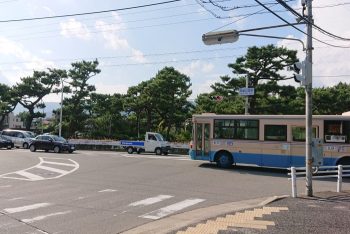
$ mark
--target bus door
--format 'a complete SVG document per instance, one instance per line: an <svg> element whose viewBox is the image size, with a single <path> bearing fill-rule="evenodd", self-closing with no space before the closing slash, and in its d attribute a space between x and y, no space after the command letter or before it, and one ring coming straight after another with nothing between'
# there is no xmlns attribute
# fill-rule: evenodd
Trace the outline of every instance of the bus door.
<svg viewBox="0 0 350 234"><path fill-rule="evenodd" d="M196 123L195 126L195 143L194 141L195 149L195 153L196 159L207 160L209 160L210 146L210 133L211 127L210 123Z"/></svg>

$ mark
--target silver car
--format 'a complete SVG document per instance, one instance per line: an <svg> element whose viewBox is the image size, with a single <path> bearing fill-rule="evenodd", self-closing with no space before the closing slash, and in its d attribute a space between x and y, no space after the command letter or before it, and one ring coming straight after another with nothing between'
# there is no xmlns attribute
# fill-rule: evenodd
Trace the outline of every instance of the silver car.
<svg viewBox="0 0 350 234"><path fill-rule="evenodd" d="M34 133L26 131L20 130L6 129L2 131L1 135L5 136L13 142L15 147L19 148L23 148L27 149L32 141L33 139Z"/></svg>

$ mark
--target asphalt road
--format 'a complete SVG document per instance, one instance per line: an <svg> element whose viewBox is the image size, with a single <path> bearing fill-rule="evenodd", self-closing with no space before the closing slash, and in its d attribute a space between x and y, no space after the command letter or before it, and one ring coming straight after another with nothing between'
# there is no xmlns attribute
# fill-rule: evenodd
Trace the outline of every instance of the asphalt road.
<svg viewBox="0 0 350 234"><path fill-rule="evenodd" d="M249 167L237 167L225 170L216 168L215 164L198 161L191 161L185 156L171 155L167 156L143 155L109 152L78 151L71 154L61 154L38 152L33 153L26 150L0 150L0 233L29 233L33 234L46 233L118 233L171 215L196 209L229 202L278 195L290 194L291 186L287 178L287 171ZM331 181L314 181L314 191L336 190L336 184ZM303 191L305 182L299 181L299 191ZM342 188L350 190L350 184L345 183Z"/></svg>

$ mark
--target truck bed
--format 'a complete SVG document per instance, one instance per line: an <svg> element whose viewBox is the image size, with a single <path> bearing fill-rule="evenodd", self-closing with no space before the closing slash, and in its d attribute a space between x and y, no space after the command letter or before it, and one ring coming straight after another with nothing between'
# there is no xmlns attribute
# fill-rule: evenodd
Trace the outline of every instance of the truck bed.
<svg viewBox="0 0 350 234"><path fill-rule="evenodd" d="M120 145L123 146L131 146L140 147L144 147L145 142L143 141L130 141L122 140L121 142L120 140Z"/></svg>

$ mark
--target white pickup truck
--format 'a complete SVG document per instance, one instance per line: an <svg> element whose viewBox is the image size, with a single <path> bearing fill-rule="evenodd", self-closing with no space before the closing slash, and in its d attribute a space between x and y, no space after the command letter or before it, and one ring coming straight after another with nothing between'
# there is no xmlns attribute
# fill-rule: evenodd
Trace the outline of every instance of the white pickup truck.
<svg viewBox="0 0 350 234"><path fill-rule="evenodd" d="M139 153L144 152L151 152L160 155L162 154L167 155L170 150L170 146L169 142L165 141L163 136L161 134L153 132L146 132L145 137L145 141L134 141L122 140L120 141L120 145L125 149L126 149L129 154L131 154L135 152Z"/></svg>

